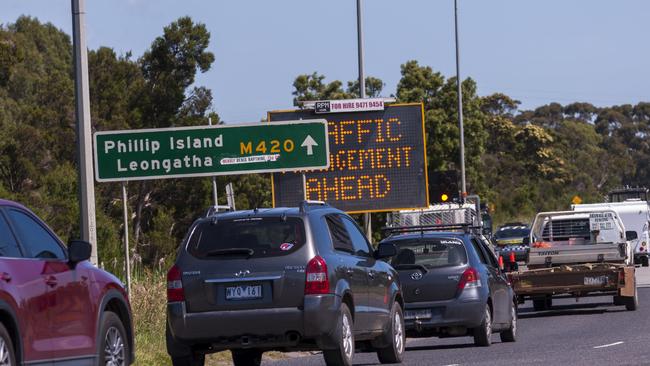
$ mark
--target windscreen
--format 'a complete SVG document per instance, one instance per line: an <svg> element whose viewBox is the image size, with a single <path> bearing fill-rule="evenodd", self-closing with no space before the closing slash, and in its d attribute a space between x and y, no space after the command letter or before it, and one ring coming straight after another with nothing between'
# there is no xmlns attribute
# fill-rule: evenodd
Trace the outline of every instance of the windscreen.
<svg viewBox="0 0 650 366"><path fill-rule="evenodd" d="M462 265L467 262L467 253L461 240L450 238L418 238L416 239L406 239L389 241L396 246L397 254L392 258L390 262L393 267L397 269L404 268L410 269L414 266L423 266L428 269L439 267Z"/></svg>
<svg viewBox="0 0 650 366"><path fill-rule="evenodd" d="M272 218L251 218L228 220L219 220L215 222L206 221L197 225L188 240L187 249L190 254L198 258L207 259L225 259L233 257L255 258L281 256L289 254L300 248L305 242L304 224L300 218L288 218L274 217Z"/></svg>
<svg viewBox="0 0 650 366"><path fill-rule="evenodd" d="M530 230L527 228L502 228L497 231L494 236L495 239L512 238L521 237L525 237L529 235Z"/></svg>

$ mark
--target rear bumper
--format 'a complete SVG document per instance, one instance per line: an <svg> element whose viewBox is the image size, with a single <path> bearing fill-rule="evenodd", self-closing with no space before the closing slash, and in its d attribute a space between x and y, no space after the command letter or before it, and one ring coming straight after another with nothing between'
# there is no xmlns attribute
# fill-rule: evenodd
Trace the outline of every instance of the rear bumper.
<svg viewBox="0 0 650 366"><path fill-rule="evenodd" d="M340 312L341 299L336 294L306 296L303 308L278 308L187 313L184 302L169 303L167 307L167 320L172 340L185 345L195 345L208 348L212 351L237 348L288 349L302 349L307 344L316 344L320 349L334 343L333 336Z"/></svg>
<svg viewBox="0 0 650 366"><path fill-rule="evenodd" d="M419 334L445 334L447 329L452 327L467 328L474 328L479 326L483 320L485 312L485 302L477 299L470 301L460 301L456 299L451 300L421 303L407 303L405 307L406 311L405 316L411 311L431 309L432 313L432 317L428 319L405 319L405 324L408 334L415 337Z"/></svg>

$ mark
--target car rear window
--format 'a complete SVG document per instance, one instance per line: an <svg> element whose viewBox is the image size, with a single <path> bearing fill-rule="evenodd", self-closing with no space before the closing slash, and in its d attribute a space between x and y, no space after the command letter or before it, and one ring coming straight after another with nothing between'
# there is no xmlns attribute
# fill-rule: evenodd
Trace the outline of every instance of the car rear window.
<svg viewBox="0 0 650 366"><path fill-rule="evenodd" d="M526 228L501 228L495 233L494 237L497 239L508 238L521 237L525 237L529 235L530 231L530 229Z"/></svg>
<svg viewBox="0 0 650 366"><path fill-rule="evenodd" d="M253 218L207 221L196 225L188 241L187 248L188 252L195 257L203 259L226 259L236 257L255 258L284 256L296 251L305 243L305 233L303 220L296 218L289 218L273 217L271 218Z"/></svg>
<svg viewBox="0 0 650 366"><path fill-rule="evenodd" d="M397 253L390 261L391 265L397 269L409 267L415 265L420 265L429 269L438 267L453 266L459 265L467 263L467 255L462 241L452 238L427 238L419 239L406 239L391 241L396 247Z"/></svg>

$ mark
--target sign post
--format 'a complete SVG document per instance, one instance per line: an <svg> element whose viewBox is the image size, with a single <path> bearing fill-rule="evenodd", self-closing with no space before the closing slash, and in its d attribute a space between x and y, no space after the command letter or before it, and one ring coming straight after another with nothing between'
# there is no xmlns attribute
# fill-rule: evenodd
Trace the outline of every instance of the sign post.
<svg viewBox="0 0 650 366"><path fill-rule="evenodd" d="M123 180L121 184L122 188L123 216L124 238L124 245L125 267L125 272L127 292L128 295L131 295L131 282L130 259L129 247L128 210L128 198L126 186L126 182Z"/></svg>

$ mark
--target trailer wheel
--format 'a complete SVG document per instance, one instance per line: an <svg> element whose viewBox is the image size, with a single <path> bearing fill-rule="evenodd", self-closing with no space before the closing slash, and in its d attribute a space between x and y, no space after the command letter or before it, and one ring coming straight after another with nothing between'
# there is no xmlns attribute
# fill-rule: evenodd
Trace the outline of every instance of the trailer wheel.
<svg viewBox="0 0 650 366"><path fill-rule="evenodd" d="M552 297L548 295L544 297L541 297L533 298L533 307L535 311L539 311L550 310L552 306Z"/></svg>
<svg viewBox="0 0 650 366"><path fill-rule="evenodd" d="M634 296L630 297L623 297L623 303L625 304L626 310L630 311L634 311L637 310L639 304L638 299L638 292L636 286L635 289Z"/></svg>

